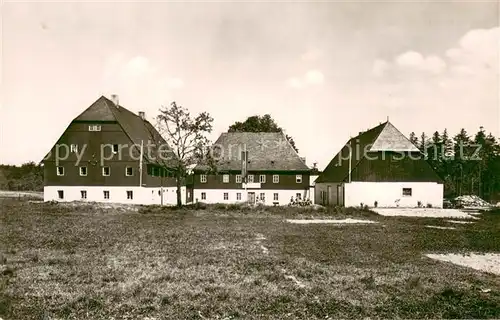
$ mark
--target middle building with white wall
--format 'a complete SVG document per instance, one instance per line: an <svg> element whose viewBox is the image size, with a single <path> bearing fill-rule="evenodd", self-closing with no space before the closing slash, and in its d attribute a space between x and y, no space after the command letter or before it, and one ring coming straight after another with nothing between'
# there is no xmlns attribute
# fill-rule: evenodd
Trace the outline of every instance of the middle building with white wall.
<svg viewBox="0 0 500 320"><path fill-rule="evenodd" d="M216 169L201 165L195 167L193 173L193 183L188 193L193 191L193 202L218 203L260 202L267 205L285 205L290 203L290 198L304 200L310 198L310 174L311 170L290 144L283 133L243 132L228 132L221 135L212 147L214 160Z"/></svg>

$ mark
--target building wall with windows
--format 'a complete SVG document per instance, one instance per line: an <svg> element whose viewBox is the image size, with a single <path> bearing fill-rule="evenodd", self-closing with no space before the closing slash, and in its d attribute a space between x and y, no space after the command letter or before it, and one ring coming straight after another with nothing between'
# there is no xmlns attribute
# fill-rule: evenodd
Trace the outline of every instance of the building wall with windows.
<svg viewBox="0 0 500 320"><path fill-rule="evenodd" d="M172 169L168 169L168 161L159 158L157 151L160 145L168 151L168 146L149 122L143 116L138 116L114 102L104 97L101 97L71 122L43 160L44 168L45 200L68 201L76 200L154 204L160 204L162 198L175 199L176 180ZM133 191L129 200L127 197L127 190ZM109 197L105 197L104 192L109 190ZM185 194L181 198L187 200ZM164 192L159 192L163 186ZM169 200L163 202L168 205ZM175 196L170 196L171 191ZM59 196L62 191L63 197Z"/></svg>
<svg viewBox="0 0 500 320"><path fill-rule="evenodd" d="M194 201L209 203L244 203L248 201L256 203L260 203L266 205L286 205L290 203L290 199L292 196L295 200L298 197L305 200L308 196L309 190L303 189L247 189L247 192L243 189L194 189Z"/></svg>
<svg viewBox="0 0 500 320"><path fill-rule="evenodd" d="M245 194L245 185L242 180L240 172L236 171L226 172L227 173L208 174L197 172L193 175L194 201L209 203L233 203L250 201L262 203L268 205L278 204L283 205L290 203L290 198L311 199L311 194L309 172L262 172L254 171L249 172L248 179L247 190ZM264 195L264 201L261 200L261 195Z"/></svg>
<svg viewBox="0 0 500 320"><path fill-rule="evenodd" d="M308 189L310 186L309 172L278 171L272 172L268 172L250 171L248 175L248 183L259 183L261 189ZM197 189L234 189L243 188L243 183L240 171L233 171L231 172L221 172L217 174L207 174L200 172L196 172L194 175L194 187Z"/></svg>
<svg viewBox="0 0 500 320"><path fill-rule="evenodd" d="M155 187L121 186L46 186L44 189L44 201L49 201L68 202L75 201L107 203L141 204L148 205L158 205L162 204L162 190L163 192L163 205L176 205L176 187L159 188ZM186 188L182 186L181 191L182 202L185 203L186 197Z"/></svg>

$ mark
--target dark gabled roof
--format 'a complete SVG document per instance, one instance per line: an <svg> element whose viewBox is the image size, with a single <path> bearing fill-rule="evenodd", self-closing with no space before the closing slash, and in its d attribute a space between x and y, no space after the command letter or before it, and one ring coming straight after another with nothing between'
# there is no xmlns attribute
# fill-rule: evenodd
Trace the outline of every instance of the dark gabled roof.
<svg viewBox="0 0 500 320"><path fill-rule="evenodd" d="M143 141L144 159L149 162L167 166L174 165L175 156L171 149L155 128L149 122L120 105L116 106L112 101L103 96L101 96L98 100L102 100L112 112L116 120L132 142L136 145L139 152L141 143ZM159 157L157 152L161 145L165 145L168 147L163 147L163 150L169 150L169 156ZM150 152L147 152L146 146L149 141L151 144L151 148ZM150 157L152 154L153 158Z"/></svg>
<svg viewBox="0 0 500 320"><path fill-rule="evenodd" d="M365 157L378 152L419 153L421 152L396 128L388 121L387 121L349 140L318 177L315 183L328 182L342 182L346 180L349 175L349 163L350 149L352 158L351 165L351 173L355 170L362 161L372 161ZM425 179L441 180L431 167L424 159L414 161L422 162L418 166L414 165L406 164L407 168L414 168L414 174L425 174ZM377 170L376 166L372 169Z"/></svg>
<svg viewBox="0 0 500 320"><path fill-rule="evenodd" d="M349 173L349 149L351 149L352 155L351 170L363 158L363 150L373 143L382 131L387 122L379 125L350 139L326 167L316 180L316 183L332 181L342 181Z"/></svg>
<svg viewBox="0 0 500 320"><path fill-rule="evenodd" d="M90 106L72 121L117 121L115 116L110 107L114 103L103 96L98 99Z"/></svg>
<svg viewBox="0 0 500 320"><path fill-rule="evenodd" d="M213 146L214 152L216 156L217 170L221 171L228 170L241 170L242 166L241 156L241 152L245 150L248 151L248 163L247 167L249 171L310 171L310 169L300 157L290 144L283 133L247 132L229 132L227 133L222 133ZM206 170L207 166L201 165L197 165L194 170Z"/></svg>
<svg viewBox="0 0 500 320"><path fill-rule="evenodd" d="M171 149L155 128L149 122L120 105L117 105L106 97L102 96L72 121L73 122L111 121L116 121L121 127L126 135L135 146L136 153L139 155L141 142L143 142L143 154L144 158L147 162L166 166L172 166L175 162L175 156ZM161 145L165 145L162 150L167 150L169 154L162 157L158 156L158 150ZM147 146L150 142L150 152L147 151Z"/></svg>

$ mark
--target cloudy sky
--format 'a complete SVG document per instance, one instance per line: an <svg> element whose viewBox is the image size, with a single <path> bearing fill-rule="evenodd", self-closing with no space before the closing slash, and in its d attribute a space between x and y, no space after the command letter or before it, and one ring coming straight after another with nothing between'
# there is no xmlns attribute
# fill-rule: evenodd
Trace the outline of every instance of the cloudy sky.
<svg viewBox="0 0 500 320"><path fill-rule="evenodd" d="M349 137L385 121L388 115L393 124L406 134L412 131L429 133L446 128L454 134L462 127L473 133L481 126L500 137L499 70L499 2L421 2L336 3L250 3L152 3L96 3L24 3L6 2L1 6L2 22L0 162L16 164L32 160L39 161L57 140L71 120L102 95L118 94L122 105L135 112L140 110L153 117L161 105L175 101L194 112L207 111L215 118L213 140L231 124L252 115L270 113L295 140L302 156L323 168Z"/></svg>

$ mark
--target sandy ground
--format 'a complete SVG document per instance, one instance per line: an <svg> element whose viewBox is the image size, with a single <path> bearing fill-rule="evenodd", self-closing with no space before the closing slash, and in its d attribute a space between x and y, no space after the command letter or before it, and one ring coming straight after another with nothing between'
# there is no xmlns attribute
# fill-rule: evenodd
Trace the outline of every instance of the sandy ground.
<svg viewBox="0 0 500 320"><path fill-rule="evenodd" d="M461 224L471 224L475 222L471 221L467 221L453 220L452 220L445 220L450 223Z"/></svg>
<svg viewBox="0 0 500 320"><path fill-rule="evenodd" d="M492 274L500 275L500 253L478 254L472 253L468 255L458 254L426 254L427 257L441 261L450 262L462 266L485 272L494 273Z"/></svg>
<svg viewBox="0 0 500 320"><path fill-rule="evenodd" d="M449 227L437 226L427 225L424 227L438 229L455 230L457 228L453 227Z"/></svg>
<svg viewBox="0 0 500 320"><path fill-rule="evenodd" d="M348 218L348 219L339 220L325 219L298 219L294 220L290 219L285 220L290 223L299 224L316 224L320 223L341 224L366 224L379 223L374 221L368 220L362 220L352 219Z"/></svg>
<svg viewBox="0 0 500 320"><path fill-rule="evenodd" d="M25 191L12 191L0 190L0 197L9 197L7 198L15 197L13 198L22 197L26 197L42 199L43 201L43 192Z"/></svg>
<svg viewBox="0 0 500 320"><path fill-rule="evenodd" d="M449 218L470 219L479 219L468 213L455 209L448 209L426 208L373 208L372 210L381 215L386 216L396 216L419 217Z"/></svg>

